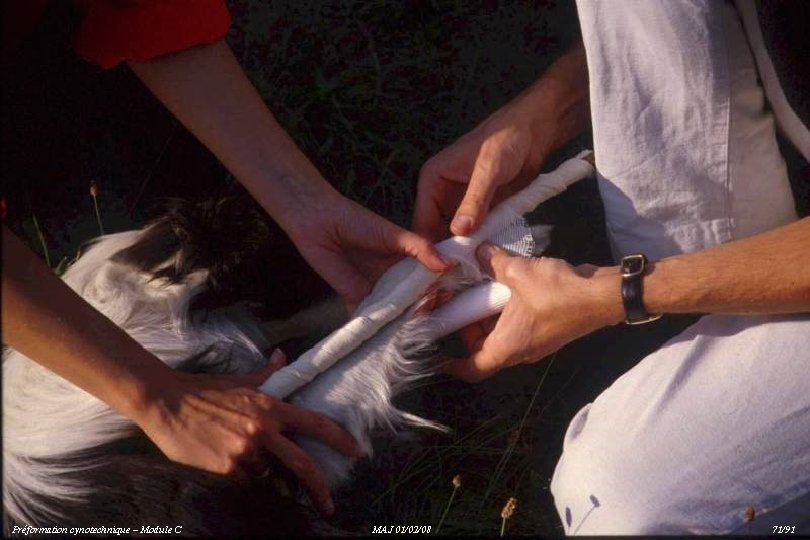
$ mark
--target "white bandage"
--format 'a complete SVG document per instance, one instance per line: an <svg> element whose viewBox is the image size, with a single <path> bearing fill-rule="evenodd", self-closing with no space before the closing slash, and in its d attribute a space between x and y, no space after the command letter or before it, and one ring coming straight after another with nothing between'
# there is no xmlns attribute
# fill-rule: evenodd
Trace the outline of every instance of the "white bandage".
<svg viewBox="0 0 810 540"><path fill-rule="evenodd" d="M347 324L336 330L291 364L274 373L259 389L266 394L281 398L285 398L345 357L416 303L440 277L410 257L393 266L379 279L372 292ZM472 281L484 280L475 256L476 250L481 243L487 241L511 246L524 256L531 255L530 232L513 234L508 230L527 231L523 216L545 201L560 193L573 183L593 174L594 167L584 159L592 155L590 151L585 151L561 165L551 173L539 175L528 187L504 201L491 211L480 228L468 237L452 237L435 245L443 254L459 262ZM499 312L509 299L508 288L489 282L464 292L440 308L432 317L441 322L435 338L448 334L466 325Z"/></svg>

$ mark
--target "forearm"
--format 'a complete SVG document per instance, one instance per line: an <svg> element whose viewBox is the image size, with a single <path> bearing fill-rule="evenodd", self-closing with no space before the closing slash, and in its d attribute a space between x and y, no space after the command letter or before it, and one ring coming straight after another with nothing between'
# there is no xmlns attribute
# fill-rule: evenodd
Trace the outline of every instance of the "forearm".
<svg viewBox="0 0 810 540"><path fill-rule="evenodd" d="M152 383L166 379L170 370L111 321L92 307L52 273L50 269L14 235L3 225L2 325L3 341L26 356L97 397L129 418L137 417L144 405Z"/></svg>
<svg viewBox="0 0 810 540"><path fill-rule="evenodd" d="M810 217L768 232L692 254L681 255L664 259L653 264L652 270L644 279L644 300L649 312L680 313L786 313L810 311Z"/></svg>
<svg viewBox="0 0 810 540"><path fill-rule="evenodd" d="M810 217L801 220L755 236L721 245L699 252L674 256L653 262L643 280L643 300L648 313L712 313L735 314L796 313L810 311ZM598 270L593 282L602 293L596 296L604 303L612 303L614 308L603 312L613 314L610 323L622 322L619 270L617 266Z"/></svg>
<svg viewBox="0 0 810 540"><path fill-rule="evenodd" d="M212 45L200 46L145 62L131 62L130 67L145 84L188 129L215 154L272 217L289 232L300 212L303 201L317 200L336 193L278 123L246 76L226 43L220 41Z"/></svg>
<svg viewBox="0 0 810 540"><path fill-rule="evenodd" d="M549 67L538 80L509 103L507 107L513 108L516 114L530 119L533 136L537 144L542 146L542 152L546 155L562 146L579 134L587 127L590 117L587 62L584 47L581 41Z"/></svg>

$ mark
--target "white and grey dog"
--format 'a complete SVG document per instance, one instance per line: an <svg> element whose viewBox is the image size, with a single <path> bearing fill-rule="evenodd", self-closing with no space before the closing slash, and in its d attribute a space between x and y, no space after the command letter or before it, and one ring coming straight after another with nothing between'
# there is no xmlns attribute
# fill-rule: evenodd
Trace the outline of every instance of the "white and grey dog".
<svg viewBox="0 0 810 540"><path fill-rule="evenodd" d="M98 400L15 351L6 350L3 359L3 495L7 529L15 524L39 526L138 523L181 524L185 534L282 534L308 532L299 505L278 486L278 477L250 480L247 486L232 479L191 469L168 461L133 423ZM496 242L526 256L540 251L521 216L578 179L592 174L584 153L548 175L541 175L529 188L501 204L472 238L452 238L438 245L441 251L461 262L451 275L435 276L412 260L405 260L388 271L348 323L333 332L295 362L274 375L261 389L298 405L323 412L339 422L370 451L369 434L373 428L435 424L396 409L391 402L397 392L433 371L432 352L435 341L468 323L498 311L510 297L507 288L484 281L473 255L480 241ZM267 226L256 207L231 197L199 204L180 203L144 229L105 236L92 243L64 275L64 282L172 368L200 372L247 373L264 366L270 348L277 344L263 325L237 304L217 307L210 297L234 291L234 284L263 279L256 255L267 236ZM334 486L348 478L352 460L314 441L301 439L300 443L312 456ZM468 289L431 314L420 314L418 307L425 295L436 288ZM285 324L272 327L274 335L283 335L298 325L309 331L313 319L325 330L322 317L303 314Z"/></svg>
<svg viewBox="0 0 810 540"><path fill-rule="evenodd" d="M12 525L65 526L178 523L187 534L240 534L261 531L298 532L293 521L295 504L266 485L238 486L232 480L181 466L167 460L131 421L110 409L107 405L13 350L3 351L3 496L7 532ZM135 338L141 345L171 367L194 372L247 373L264 366L272 343L245 307L231 302L234 296L241 296L246 284L260 280L269 258L263 251L271 232L260 211L247 198L230 196L200 203L174 201L164 215L143 229L104 236L88 244L63 276L65 282L88 302Z"/></svg>

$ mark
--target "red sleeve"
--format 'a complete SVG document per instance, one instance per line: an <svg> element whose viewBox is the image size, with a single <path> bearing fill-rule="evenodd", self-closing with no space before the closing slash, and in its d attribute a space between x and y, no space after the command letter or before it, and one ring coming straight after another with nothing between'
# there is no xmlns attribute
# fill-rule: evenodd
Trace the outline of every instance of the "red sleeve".
<svg viewBox="0 0 810 540"><path fill-rule="evenodd" d="M110 68L123 61L131 60L142 61L199 45L213 43L226 35L230 22L230 15L223 0L77 0L77 4L84 16L74 40L76 51L84 58L105 68Z"/></svg>

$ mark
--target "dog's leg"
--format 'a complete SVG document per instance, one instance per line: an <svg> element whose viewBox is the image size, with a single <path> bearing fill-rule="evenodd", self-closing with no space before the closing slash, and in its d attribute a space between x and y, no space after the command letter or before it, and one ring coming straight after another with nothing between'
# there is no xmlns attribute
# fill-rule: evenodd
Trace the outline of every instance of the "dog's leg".
<svg viewBox="0 0 810 540"><path fill-rule="evenodd" d="M311 339L313 344L343 325L349 319L345 309L338 296L318 303L295 314L287 319L265 321L260 324L261 330L270 347L274 348L290 340Z"/></svg>

